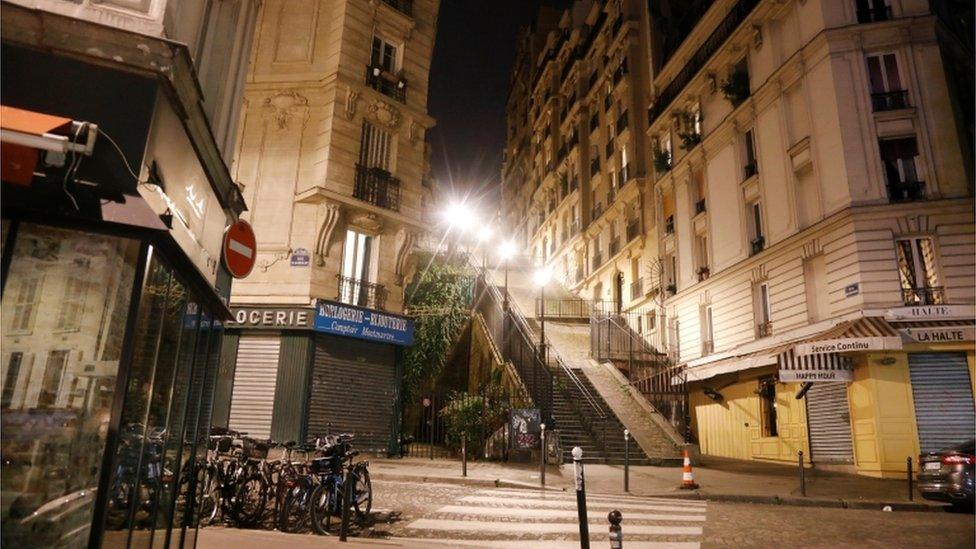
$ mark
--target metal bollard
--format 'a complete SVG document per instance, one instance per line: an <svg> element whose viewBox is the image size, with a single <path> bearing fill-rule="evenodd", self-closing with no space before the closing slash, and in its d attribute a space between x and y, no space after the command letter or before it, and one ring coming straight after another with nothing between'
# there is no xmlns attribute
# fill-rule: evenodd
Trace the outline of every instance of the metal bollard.
<svg viewBox="0 0 976 549"><path fill-rule="evenodd" d="M467 477L467 463L466 440L466 434L462 434L461 445L462 469L462 477Z"/></svg>
<svg viewBox="0 0 976 549"><path fill-rule="evenodd" d="M803 461L803 451L798 451L798 464L799 468L800 488L800 492L801 496L806 496L805 480L805 471Z"/></svg>
<svg viewBox="0 0 976 549"><path fill-rule="evenodd" d="M912 457L907 457L907 470L908 492L908 500L913 502L914 498L913 475L913 461Z"/></svg>
<svg viewBox="0 0 976 549"><path fill-rule="evenodd" d="M546 426L543 422L541 425L541 437L540 444L541 448L540 467L540 484L544 487L546 483L546 465L547 451L546 430Z"/></svg>
<svg viewBox="0 0 976 549"><path fill-rule="evenodd" d="M613 510L608 513L608 521L610 522L609 533L610 549L622 549L623 545L623 540L622 529L620 525L622 518L621 513L617 510Z"/></svg>
<svg viewBox="0 0 976 549"><path fill-rule="evenodd" d="M629 444L630 434L628 429L624 430L625 449L624 456L625 460L624 469L624 491L629 493Z"/></svg>
<svg viewBox="0 0 976 549"><path fill-rule="evenodd" d="M580 545L581 549L589 549L588 524L588 517L586 507L586 501L584 475L582 459L583 452L581 447L577 446L572 451L572 455L574 464L575 482L578 512L580 540Z"/></svg>
<svg viewBox="0 0 976 549"><path fill-rule="evenodd" d="M347 541L347 536L350 517L350 511L353 489L352 491L353 479L351 469L346 472L343 486L342 509L339 540L343 542Z"/></svg>

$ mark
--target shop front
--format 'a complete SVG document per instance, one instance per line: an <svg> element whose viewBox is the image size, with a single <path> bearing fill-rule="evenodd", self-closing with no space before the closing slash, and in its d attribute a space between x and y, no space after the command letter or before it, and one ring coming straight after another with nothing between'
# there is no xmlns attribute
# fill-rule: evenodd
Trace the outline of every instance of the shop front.
<svg viewBox="0 0 976 549"><path fill-rule="evenodd" d="M284 442L337 433L353 433L356 437L356 447L362 451L383 454L396 451L401 405L399 401L400 374L398 360L400 347L412 343L413 324L411 318L326 300L319 300L314 308L259 306L233 308L233 321L228 323L218 385L214 424L245 432L252 436Z"/></svg>
<svg viewBox="0 0 976 549"><path fill-rule="evenodd" d="M2 187L2 283L0 354L0 439L2 446L0 542L5 547L73 547L194 546L199 479L206 456L212 398L230 286L230 278L219 263L221 234L243 209L243 203L217 191L182 124L168 82L107 63L86 62L83 55L65 57L8 45L3 45ZM181 174L164 184L159 174Z"/></svg>
<svg viewBox="0 0 976 549"><path fill-rule="evenodd" d="M881 311L876 315L843 322L820 333L689 368L689 381L693 428L703 454L753 460L795 463L799 450L813 466L885 478L905 478L907 457L916 458L919 453L946 448L972 438L976 415L973 402L974 384L973 325L972 306L935 312L937 317L902 316L910 307Z"/></svg>

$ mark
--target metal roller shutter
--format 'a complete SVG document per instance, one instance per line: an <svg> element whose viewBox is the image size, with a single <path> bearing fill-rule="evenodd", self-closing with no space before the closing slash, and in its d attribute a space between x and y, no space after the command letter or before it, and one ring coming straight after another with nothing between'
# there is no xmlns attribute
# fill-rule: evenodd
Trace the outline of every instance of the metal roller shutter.
<svg viewBox="0 0 976 549"><path fill-rule="evenodd" d="M256 334L245 334L240 337L238 348L229 423L231 429L247 432L250 436L258 438L270 438L280 346L280 336L276 333L272 335Z"/></svg>
<svg viewBox="0 0 976 549"><path fill-rule="evenodd" d="M830 462L853 463L853 455L849 408L846 383L819 382L812 385L806 396L811 452L812 462Z"/></svg>
<svg viewBox="0 0 976 549"><path fill-rule="evenodd" d="M307 433L310 437L327 434L351 433L355 435L354 448L366 452L386 452L389 447L395 397L396 373L393 348L389 345L364 343L320 334L316 338L316 346L310 398Z"/></svg>
<svg viewBox="0 0 976 549"><path fill-rule="evenodd" d="M909 365L920 447L921 452L937 451L960 443L972 438L976 421L971 383L965 353L909 353Z"/></svg>

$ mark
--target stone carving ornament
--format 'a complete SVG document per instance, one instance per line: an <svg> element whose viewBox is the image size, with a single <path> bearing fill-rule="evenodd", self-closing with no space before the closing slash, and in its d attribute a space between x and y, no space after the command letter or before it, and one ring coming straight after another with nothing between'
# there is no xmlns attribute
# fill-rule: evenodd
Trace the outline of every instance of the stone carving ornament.
<svg viewBox="0 0 976 549"><path fill-rule="evenodd" d="M272 110L272 114L278 129L286 129L292 117L300 113L304 113L304 116L307 120L307 113L308 99L302 95L294 91L286 91L265 99L264 105Z"/></svg>
<svg viewBox="0 0 976 549"><path fill-rule="evenodd" d="M366 107L369 114L382 124L392 128L397 128L401 121L401 114L399 110L385 101L378 100L372 102Z"/></svg>

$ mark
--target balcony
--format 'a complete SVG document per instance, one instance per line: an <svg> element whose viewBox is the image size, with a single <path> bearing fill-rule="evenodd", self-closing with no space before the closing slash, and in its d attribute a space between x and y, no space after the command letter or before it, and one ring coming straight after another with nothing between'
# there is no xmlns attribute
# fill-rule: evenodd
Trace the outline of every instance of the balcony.
<svg viewBox="0 0 976 549"><path fill-rule="evenodd" d="M757 338L762 338L767 337L772 335L772 329L770 321L766 321L757 324Z"/></svg>
<svg viewBox="0 0 976 549"><path fill-rule="evenodd" d="M695 204L695 215L696 215L706 212L706 202L704 198L699 200Z"/></svg>
<svg viewBox="0 0 976 549"><path fill-rule="evenodd" d="M665 235L673 235L675 231L674 216L672 215L665 218Z"/></svg>
<svg viewBox="0 0 976 549"><path fill-rule="evenodd" d="M893 110L904 109L909 107L908 96L907 90L894 91L881 93L872 93L871 96L872 107L874 112L879 112Z"/></svg>
<svg viewBox="0 0 976 549"><path fill-rule="evenodd" d="M379 207L399 212L400 198L400 181L385 170L378 168L369 168L356 164L356 175L353 196L358 199Z"/></svg>
<svg viewBox="0 0 976 549"><path fill-rule="evenodd" d="M639 221L635 219L628 222L626 229L626 236L628 243L638 237L640 232L639 227Z"/></svg>
<svg viewBox="0 0 976 549"><path fill-rule="evenodd" d="M872 8L861 10L857 10L857 19L858 23L869 23L890 20L892 16L891 6L880 5ZM879 4L882 0L876 0Z"/></svg>
<svg viewBox="0 0 976 549"><path fill-rule="evenodd" d="M744 166L744 180L748 180L750 178L758 174L758 168L755 162L751 162Z"/></svg>
<svg viewBox="0 0 976 549"><path fill-rule="evenodd" d="M944 291L944 287L925 287L921 288L916 288L902 289L902 295L903 303L907 306L940 305L945 303Z"/></svg>
<svg viewBox="0 0 976 549"><path fill-rule="evenodd" d="M591 219L595 221L597 219L601 216L603 212L603 208L602 204L598 203L592 208L592 217Z"/></svg>
<svg viewBox="0 0 976 549"><path fill-rule="evenodd" d="M591 267L591 272L597 270L603 263L603 258L601 253L598 251L593 254L592 258Z"/></svg>
<svg viewBox="0 0 976 549"><path fill-rule="evenodd" d="M644 296L643 285L643 278L638 278L630 284L630 298L633 302L639 299Z"/></svg>
<svg viewBox="0 0 976 549"><path fill-rule="evenodd" d="M405 79L397 77L379 67L366 66L365 84L371 88L401 103L405 103L407 84Z"/></svg>
<svg viewBox="0 0 976 549"><path fill-rule="evenodd" d="M889 198L891 202L907 202L925 199L925 181L899 181L887 184L887 190Z"/></svg>
<svg viewBox="0 0 976 549"><path fill-rule="evenodd" d="M620 250L620 243L619 238L613 237L609 243L609 257L615 256Z"/></svg>
<svg viewBox="0 0 976 549"><path fill-rule="evenodd" d="M714 344L712 340L708 339L702 341L702 356L711 355L714 351Z"/></svg>
<svg viewBox="0 0 976 549"><path fill-rule="evenodd" d="M336 299L340 302L365 308L383 310L385 306L385 300L387 296L387 291L383 285L359 279L337 275L338 282L338 293Z"/></svg>
<svg viewBox="0 0 976 549"><path fill-rule="evenodd" d="M761 252L764 248L765 244L765 237L761 235L753 239L750 243L751 250L749 255L755 255Z"/></svg>
<svg viewBox="0 0 976 549"><path fill-rule="evenodd" d="M413 13L413 0L382 0L383 3L408 16L412 17Z"/></svg>

